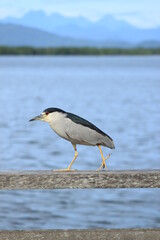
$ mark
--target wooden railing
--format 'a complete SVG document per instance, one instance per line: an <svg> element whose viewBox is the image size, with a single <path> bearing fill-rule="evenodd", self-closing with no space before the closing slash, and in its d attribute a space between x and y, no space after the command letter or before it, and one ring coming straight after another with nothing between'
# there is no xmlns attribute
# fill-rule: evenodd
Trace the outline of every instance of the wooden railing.
<svg viewBox="0 0 160 240"><path fill-rule="evenodd" d="M105 172L87 171L59 172L49 171L22 171L4 172L0 172L0 190L35 189L66 189L79 188L83 189L96 188L160 188L160 170L144 171L134 171L111 171ZM118 239L129 240L133 239L138 240L160 240L160 229L155 229L102 229L72 230L4 230L0 230L0 240L7 240L11 239L20 240L39 240L43 239L48 240L54 239L55 240L69 240L78 239L103 240Z"/></svg>

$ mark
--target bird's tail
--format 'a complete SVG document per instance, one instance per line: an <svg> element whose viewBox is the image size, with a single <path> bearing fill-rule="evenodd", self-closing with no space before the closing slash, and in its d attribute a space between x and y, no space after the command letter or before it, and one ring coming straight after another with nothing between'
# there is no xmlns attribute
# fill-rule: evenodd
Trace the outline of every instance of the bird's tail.
<svg viewBox="0 0 160 240"><path fill-rule="evenodd" d="M111 139L108 135L104 137L104 140L102 145L112 149L115 149L115 147L112 137Z"/></svg>

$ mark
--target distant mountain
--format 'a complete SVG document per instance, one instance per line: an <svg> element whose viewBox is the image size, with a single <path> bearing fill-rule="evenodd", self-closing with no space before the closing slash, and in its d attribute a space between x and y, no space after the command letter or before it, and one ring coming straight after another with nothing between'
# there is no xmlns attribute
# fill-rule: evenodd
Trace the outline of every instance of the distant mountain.
<svg viewBox="0 0 160 240"><path fill-rule="evenodd" d="M133 26L127 23L126 21L118 20L111 15L107 15L102 18L96 22L92 22L82 17L66 17L56 13L50 15L46 15L43 11L31 11L20 18L6 18L0 21L2 23L9 23L21 25L34 28L58 35L62 37L67 37L72 38L89 40L101 42L127 42L131 44L139 44L142 42L160 42L160 28L148 29L140 29Z"/></svg>
<svg viewBox="0 0 160 240"><path fill-rule="evenodd" d="M22 46L43 47L84 47L88 46L93 47L119 47L123 46L125 47L129 47L129 45L125 43L120 42L102 42L86 40L80 40L67 37L63 37L47 32L43 31L33 28L23 26L14 24L0 24L0 46Z"/></svg>
<svg viewBox="0 0 160 240"><path fill-rule="evenodd" d="M52 14L48 16L42 11L30 11L22 17L20 18L15 18L11 17L5 18L0 21L2 23L11 23L25 26L32 27L42 30L47 31L53 33L55 32L56 33L55 29L62 27L68 26L75 25L78 27L86 27L90 25L91 23L86 19L82 17L72 18L65 17L59 14L55 13Z"/></svg>
<svg viewBox="0 0 160 240"><path fill-rule="evenodd" d="M81 46L87 45L87 42L83 41L75 40L70 38L64 37L60 37L54 34L43 31L33 28L21 26L13 24L0 24L0 45L3 46L23 46L44 47L50 47L71 46Z"/></svg>
<svg viewBox="0 0 160 240"><path fill-rule="evenodd" d="M1 24L0 22L0 46L22 46L43 47L97 47L118 48L125 48L144 47L148 47L153 48L160 47L160 42L156 41L146 41L139 44L132 44L127 42L121 41L95 41L65 37L59 36L55 34L40 30L35 28L27 27L21 25L11 24Z"/></svg>
<svg viewBox="0 0 160 240"><path fill-rule="evenodd" d="M144 41L146 42L142 42L138 45L137 46L137 47L148 48L160 48L160 41Z"/></svg>

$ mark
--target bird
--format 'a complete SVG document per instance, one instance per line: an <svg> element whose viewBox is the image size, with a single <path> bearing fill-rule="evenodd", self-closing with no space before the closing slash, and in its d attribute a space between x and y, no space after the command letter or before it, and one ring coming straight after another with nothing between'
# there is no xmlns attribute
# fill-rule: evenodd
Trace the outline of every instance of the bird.
<svg viewBox="0 0 160 240"><path fill-rule="evenodd" d="M71 171L71 168L73 164L77 158L78 157L77 144L82 145L93 146L97 146L99 149L101 156L102 160L102 164L98 170L104 169L105 168L107 172L107 168L106 163L105 161L109 158L111 154L110 154L105 158L102 151L101 146L103 146L107 147L111 149L115 149L115 146L112 138L97 127L93 124L85 119L79 116L69 112L67 112L61 109L53 107L52 107L45 109L41 114L29 120L30 121L40 120L41 121L47 122L56 134L68 141L70 141L73 146L75 152L73 160L71 162L67 168L56 170L59 171Z"/></svg>

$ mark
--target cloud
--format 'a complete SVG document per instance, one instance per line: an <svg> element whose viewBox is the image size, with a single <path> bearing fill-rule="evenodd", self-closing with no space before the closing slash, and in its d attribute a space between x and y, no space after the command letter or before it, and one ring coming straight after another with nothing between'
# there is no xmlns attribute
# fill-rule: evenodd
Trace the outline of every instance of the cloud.
<svg viewBox="0 0 160 240"><path fill-rule="evenodd" d="M0 8L0 18L3 19L3 18L13 16L19 17L23 14L20 14L19 10L16 8L12 8L12 9L5 7L7 8L4 7L2 8Z"/></svg>

